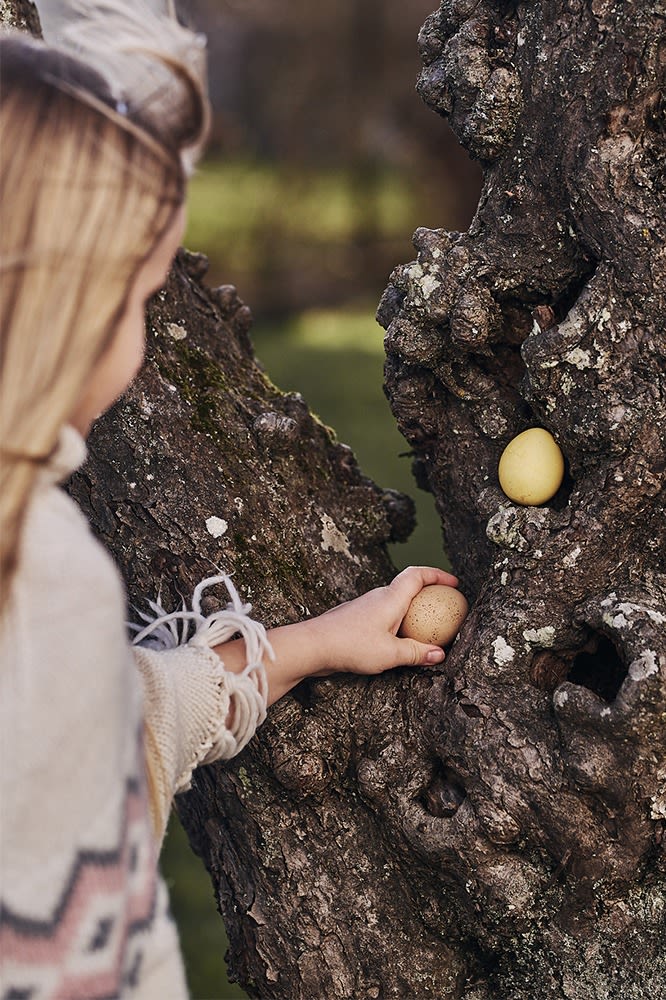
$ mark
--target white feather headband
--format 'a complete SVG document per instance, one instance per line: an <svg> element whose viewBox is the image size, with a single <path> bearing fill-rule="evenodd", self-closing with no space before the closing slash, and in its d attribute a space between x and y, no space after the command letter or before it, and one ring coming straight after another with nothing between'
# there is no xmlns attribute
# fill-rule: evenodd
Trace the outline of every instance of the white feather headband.
<svg viewBox="0 0 666 1000"><path fill-rule="evenodd" d="M198 156L205 140L208 122L206 75L205 38L178 24L171 0L36 0L45 42L67 52L91 66L104 78L116 103L116 110L156 135L175 140L182 146L181 156L188 172ZM191 123L194 96L199 110L200 128L182 144L178 141Z"/></svg>

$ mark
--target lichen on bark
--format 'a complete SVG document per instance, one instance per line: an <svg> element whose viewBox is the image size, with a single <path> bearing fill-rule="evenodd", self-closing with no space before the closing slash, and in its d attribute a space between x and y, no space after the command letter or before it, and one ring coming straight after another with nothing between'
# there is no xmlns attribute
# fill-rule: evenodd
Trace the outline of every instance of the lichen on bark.
<svg viewBox="0 0 666 1000"><path fill-rule="evenodd" d="M664 484L666 428L663 311L666 288L663 163L663 5L638 3L493 3L450 0L431 16L420 35L424 66L418 89L435 110L449 117L462 143L484 163L485 183L476 215L467 234L422 230L415 235L417 261L396 269L378 312L387 332L387 386L397 420L414 449L419 475L436 495L453 564L477 602L429 704L434 750L466 794L454 820L438 830L438 848L462 890L485 968L485 997L661 997L666 983L664 952L663 782L666 745L666 561L664 557ZM567 474L560 492L543 508L518 508L502 495L495 472L501 451L512 437L529 426L543 426L555 435L566 457Z"/></svg>
<svg viewBox="0 0 666 1000"><path fill-rule="evenodd" d="M395 270L378 312L387 330L387 387L398 422L414 452L418 481L434 492L455 570L474 607L442 670L320 681L302 686L275 706L260 734L236 761L201 769L178 807L192 843L208 867L229 933L231 971L256 997L508 1000L657 1000L666 986L664 834L666 827L666 566L664 536L666 455L664 110L663 105L664 3L633 0L445 0L423 28L421 93L485 167L484 190L467 234L420 229L414 238L418 259ZM384 543L409 531L411 505L364 478L350 452L309 413L302 399L274 388L252 359L248 312L231 288L205 289L202 259L181 254L167 289L151 309L148 365L125 399L93 432L90 461L71 487L125 572L133 604L161 590L164 603L179 604L198 579L223 565L269 626L316 612L392 575ZM561 491L543 508L520 508L502 496L495 471L502 448L514 434L533 424L549 428L564 450L568 470Z"/></svg>

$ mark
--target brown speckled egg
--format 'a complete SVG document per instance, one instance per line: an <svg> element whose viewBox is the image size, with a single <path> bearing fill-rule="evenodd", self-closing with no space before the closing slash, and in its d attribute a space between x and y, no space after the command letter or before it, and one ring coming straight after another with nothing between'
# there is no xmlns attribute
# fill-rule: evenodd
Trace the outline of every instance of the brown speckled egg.
<svg viewBox="0 0 666 1000"><path fill-rule="evenodd" d="M452 642L459 631L468 612L468 602L457 589L442 585L430 585L423 588L413 600L400 626L399 635L403 637L412 638L421 642L444 646Z"/></svg>

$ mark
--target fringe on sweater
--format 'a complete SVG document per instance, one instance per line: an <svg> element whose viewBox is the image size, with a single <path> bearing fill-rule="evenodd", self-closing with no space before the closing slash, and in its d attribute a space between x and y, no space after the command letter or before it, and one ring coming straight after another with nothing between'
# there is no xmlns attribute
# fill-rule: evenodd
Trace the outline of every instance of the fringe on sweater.
<svg viewBox="0 0 666 1000"><path fill-rule="evenodd" d="M180 611L166 612L158 599L148 602L152 615L136 610L142 624L128 623L134 634L133 645L137 648L139 667L145 667L143 660L155 653L161 654L158 663L166 669L178 671L180 659L192 654L197 650L209 654L210 668L199 677L201 685L216 684L219 695L209 720L201 720L206 736L198 747L191 765L177 775L171 794L186 791L191 785L192 773L195 767L218 759L228 759L240 752L266 717L268 690L264 659L274 660L274 654L263 625L250 617L252 605L242 601L233 583L227 573L202 579L193 592L190 610L184 604ZM225 669L223 660L213 648L239 636L244 640L246 664L240 674ZM207 616L203 614L201 606L205 590L219 584L224 584L231 599L225 607ZM163 780L149 773L149 784L161 789L151 804L158 828L162 826L169 805ZM154 667L145 678L148 697L159 698L159 678L162 672ZM167 753L169 733L147 733L148 740L164 746ZM149 772L160 758L153 752L148 754Z"/></svg>

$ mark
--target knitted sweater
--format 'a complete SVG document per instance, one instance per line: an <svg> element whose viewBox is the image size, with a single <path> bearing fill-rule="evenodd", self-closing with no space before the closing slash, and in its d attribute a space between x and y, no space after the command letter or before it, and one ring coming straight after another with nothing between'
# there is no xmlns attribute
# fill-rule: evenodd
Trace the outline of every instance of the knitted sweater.
<svg viewBox="0 0 666 1000"><path fill-rule="evenodd" d="M130 646L124 625L125 599L120 577L108 554L92 535L79 507L57 486L85 457L85 443L73 429L65 428L56 457L40 477L27 512L17 572L0 627L0 1000L98 1000L111 997L178 1000L187 994L175 927L169 916L166 890L157 870L157 854L173 794L189 786L193 767L240 751L266 714L266 683L259 661L266 635L238 604L207 621L202 621L191 643L162 651ZM210 644L223 641L241 627L255 662L242 675L228 674Z"/></svg>

